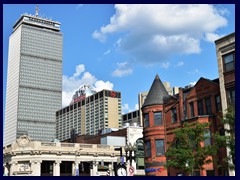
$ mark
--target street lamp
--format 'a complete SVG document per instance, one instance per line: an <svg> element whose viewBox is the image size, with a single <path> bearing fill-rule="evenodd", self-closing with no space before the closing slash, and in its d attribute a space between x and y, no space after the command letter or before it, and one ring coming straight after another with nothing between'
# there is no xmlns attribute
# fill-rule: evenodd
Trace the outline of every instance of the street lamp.
<svg viewBox="0 0 240 180"><path fill-rule="evenodd" d="M135 160L135 153L136 149L136 145L135 142L133 146L130 142L129 144L126 145L124 149L125 149L126 155L126 163L129 159L130 163L130 166L132 166L132 160ZM134 155L132 154L134 151Z"/></svg>

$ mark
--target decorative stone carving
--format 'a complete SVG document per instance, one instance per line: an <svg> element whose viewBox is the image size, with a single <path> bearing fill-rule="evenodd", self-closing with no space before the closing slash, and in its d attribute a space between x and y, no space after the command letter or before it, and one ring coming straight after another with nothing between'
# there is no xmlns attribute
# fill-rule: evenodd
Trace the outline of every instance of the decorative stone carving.
<svg viewBox="0 0 240 180"><path fill-rule="evenodd" d="M17 138L17 143L18 147L23 148L23 149L28 147L32 147L32 143L29 137L25 135L21 136L18 140Z"/></svg>

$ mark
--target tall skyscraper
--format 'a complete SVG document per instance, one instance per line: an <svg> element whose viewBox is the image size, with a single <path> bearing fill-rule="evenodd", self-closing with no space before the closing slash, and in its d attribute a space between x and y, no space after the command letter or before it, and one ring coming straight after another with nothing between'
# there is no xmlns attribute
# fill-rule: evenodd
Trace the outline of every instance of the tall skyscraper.
<svg viewBox="0 0 240 180"><path fill-rule="evenodd" d="M63 36L60 30L60 23L55 21L39 17L38 16L38 10L36 10L36 15L23 14L16 22L13 27L13 31L10 37L9 42L8 67L6 99L5 125L4 134L4 145L7 145L15 141L17 137L23 134L28 134L33 140L50 141L56 137L56 121L55 114L57 110L61 108L62 98L62 52Z"/></svg>

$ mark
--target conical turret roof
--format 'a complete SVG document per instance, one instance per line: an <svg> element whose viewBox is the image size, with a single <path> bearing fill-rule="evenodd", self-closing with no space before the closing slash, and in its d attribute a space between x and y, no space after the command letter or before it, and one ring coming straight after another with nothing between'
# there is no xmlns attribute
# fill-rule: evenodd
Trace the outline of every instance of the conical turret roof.
<svg viewBox="0 0 240 180"><path fill-rule="evenodd" d="M149 92L144 103L142 107L143 108L147 106L158 105L163 104L163 98L167 97L169 96L163 84L158 75L157 74L153 82Z"/></svg>

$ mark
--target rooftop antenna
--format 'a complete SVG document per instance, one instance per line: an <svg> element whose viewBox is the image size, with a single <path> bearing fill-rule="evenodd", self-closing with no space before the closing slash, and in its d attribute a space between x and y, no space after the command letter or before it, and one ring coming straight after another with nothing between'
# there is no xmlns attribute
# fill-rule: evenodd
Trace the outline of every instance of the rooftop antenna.
<svg viewBox="0 0 240 180"><path fill-rule="evenodd" d="M36 12L35 16L38 17L38 3L36 6Z"/></svg>

